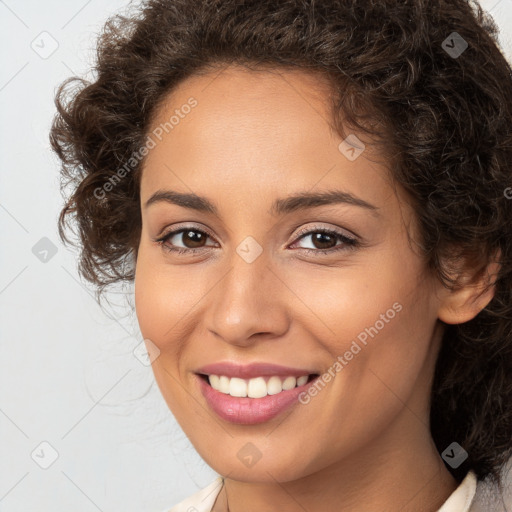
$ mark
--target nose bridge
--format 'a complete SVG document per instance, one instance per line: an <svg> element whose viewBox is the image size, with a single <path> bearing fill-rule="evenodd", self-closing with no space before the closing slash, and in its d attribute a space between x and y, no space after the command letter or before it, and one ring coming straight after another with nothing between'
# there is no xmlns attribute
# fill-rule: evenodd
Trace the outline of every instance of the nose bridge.
<svg viewBox="0 0 512 512"><path fill-rule="evenodd" d="M244 240L234 251L229 261L230 269L220 281L209 308L211 313L207 315L208 329L227 341L234 343L244 343L253 333L264 333L279 335L286 329L286 316L283 306L280 302L279 281L274 275L267 253L262 248L258 249L254 240Z"/></svg>

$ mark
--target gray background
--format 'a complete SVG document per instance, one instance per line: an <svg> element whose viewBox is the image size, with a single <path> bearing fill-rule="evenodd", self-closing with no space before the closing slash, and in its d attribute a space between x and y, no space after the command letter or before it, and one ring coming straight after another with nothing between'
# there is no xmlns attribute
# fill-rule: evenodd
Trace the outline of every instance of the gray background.
<svg viewBox="0 0 512 512"><path fill-rule="evenodd" d="M132 350L142 341L135 318L123 302L122 290L111 296L116 305L109 316L95 302L92 289L81 282L76 271L76 256L59 242L55 223L62 204L58 178L58 159L49 151L48 132L54 111L53 98L56 86L69 76L86 74L93 62L95 38L107 17L128 4L120 0L28 1L0 1L1 72L0 77L0 111L2 115L0 146L1 171L0 202L0 227L2 234L0 261L0 321L2 338L0 345L0 510L7 512L34 510L115 511L162 511L214 480L216 474L199 458L170 413L157 387L150 368L134 357ZM481 5L490 11L502 31L501 40L509 60L512 54L512 0L482 0Z"/></svg>

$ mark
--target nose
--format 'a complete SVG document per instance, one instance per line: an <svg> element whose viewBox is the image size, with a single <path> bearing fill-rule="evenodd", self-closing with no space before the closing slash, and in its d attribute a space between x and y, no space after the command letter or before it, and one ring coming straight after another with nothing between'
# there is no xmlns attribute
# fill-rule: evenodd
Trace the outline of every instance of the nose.
<svg viewBox="0 0 512 512"><path fill-rule="evenodd" d="M271 267L264 251L255 261L248 263L235 252L230 261L230 268L215 288L215 293L211 294L209 306L204 317L208 330L226 342L234 345L243 346L253 344L256 339L279 337L286 333L289 324L289 320L286 309L286 287Z"/></svg>

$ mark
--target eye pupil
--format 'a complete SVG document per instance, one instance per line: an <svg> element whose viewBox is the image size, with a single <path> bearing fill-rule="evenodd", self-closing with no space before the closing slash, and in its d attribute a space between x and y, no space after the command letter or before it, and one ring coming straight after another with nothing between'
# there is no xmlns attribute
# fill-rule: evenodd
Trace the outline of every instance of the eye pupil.
<svg viewBox="0 0 512 512"><path fill-rule="evenodd" d="M330 235L326 233L320 232L318 232L313 235L313 242L316 248L323 249L327 249L332 247L336 244L336 240ZM321 245L326 243L327 240L327 246L323 245ZM317 246L318 242L320 245L320 247ZM332 245L332 242L334 242L334 245Z"/></svg>
<svg viewBox="0 0 512 512"><path fill-rule="evenodd" d="M188 230L190 231L183 232L183 241L187 248L192 248L201 247L204 242L205 238L202 233L196 231ZM191 245L187 244L187 238L188 238Z"/></svg>

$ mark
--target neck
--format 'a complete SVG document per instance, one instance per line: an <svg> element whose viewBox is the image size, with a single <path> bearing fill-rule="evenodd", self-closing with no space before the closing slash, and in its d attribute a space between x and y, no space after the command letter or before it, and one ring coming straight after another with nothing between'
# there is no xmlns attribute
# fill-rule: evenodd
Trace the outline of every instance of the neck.
<svg viewBox="0 0 512 512"><path fill-rule="evenodd" d="M298 480L286 482L256 483L243 482L225 478L223 487L214 505L213 512L258 512L262 510L270 512L296 512L300 510L319 510L343 512L381 512L385 510L399 510L403 512L436 512L459 484L446 468L436 449L430 436L426 437L423 424L415 439L411 439L409 430L408 440L402 435L403 447L390 449L382 445L382 437L374 442L380 444L378 452L375 446L367 445L364 452L358 451L342 461ZM407 421L419 423L418 419L406 409Z"/></svg>

